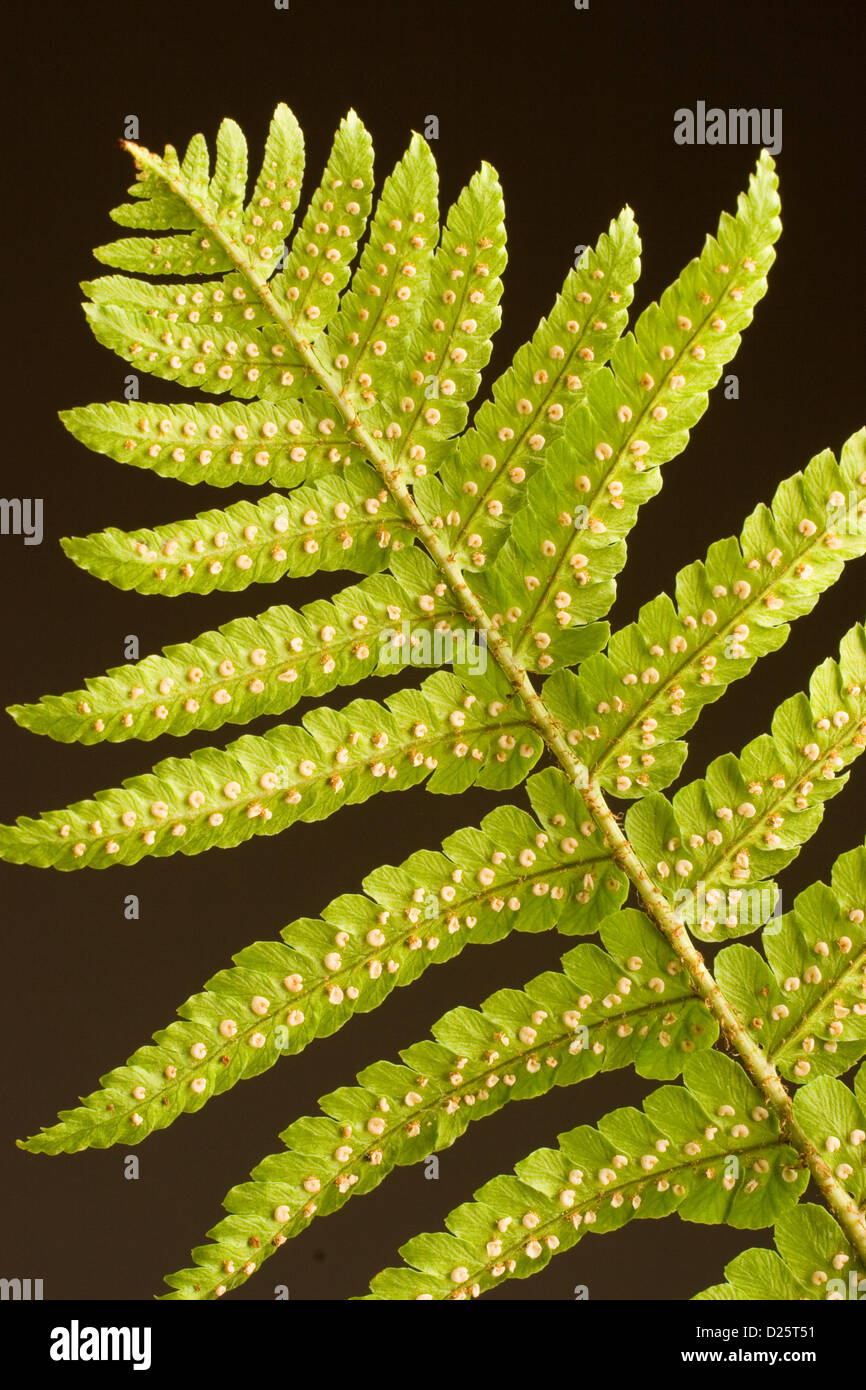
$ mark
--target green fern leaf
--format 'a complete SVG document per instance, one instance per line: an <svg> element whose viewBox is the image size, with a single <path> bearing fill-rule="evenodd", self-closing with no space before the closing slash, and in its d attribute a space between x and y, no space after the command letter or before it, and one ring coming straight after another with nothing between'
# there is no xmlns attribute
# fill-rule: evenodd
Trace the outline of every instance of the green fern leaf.
<svg viewBox="0 0 866 1390"><path fill-rule="evenodd" d="M776 1224L774 1234L778 1252L761 1249L750 1249L735 1257L725 1268L726 1284L715 1286L695 1295L695 1301L728 1300L751 1301L778 1300L803 1301L861 1299L866 1291L866 1267L826 1210L810 1203L799 1205L783 1215Z"/></svg>
<svg viewBox="0 0 866 1390"><path fill-rule="evenodd" d="M768 1057L786 1079L800 1085L806 1078L840 1075L866 1055L866 929L863 924L866 899L866 848L860 847L841 856L833 867L831 887L816 882L797 896L792 910L763 930L762 945L767 961L754 948L733 944L719 953L713 966L717 981L744 1021L755 1030Z"/></svg>
<svg viewBox="0 0 866 1390"><path fill-rule="evenodd" d="M310 711L298 726L281 726L260 737L245 735L223 750L204 748L185 759L167 758L149 773L128 779L121 786L37 819L20 817L15 827L0 827L0 856L14 862L69 869L136 863L147 855L189 854L236 845L256 834L275 834L296 821L316 821L380 791L402 790L428 779L429 790L453 795L474 784L505 790L527 776L544 747L512 691L475 677L474 689L456 677L438 671L417 690L398 691L383 704L359 699L338 712L324 707ZM479 696L497 691L494 715ZM221 688L211 697L216 704L229 704Z"/></svg>
<svg viewBox="0 0 866 1390"><path fill-rule="evenodd" d="M243 214L244 242L251 265L266 279L278 263L283 244L290 231L300 194L304 165L304 142L302 132L294 115L282 102L277 108L271 121L262 163L251 198ZM189 172L184 175L186 183L194 189L196 182ZM252 236L252 244L246 239Z"/></svg>
<svg viewBox="0 0 866 1390"><path fill-rule="evenodd" d="M778 487L770 510L761 504L746 521L740 539L714 542L705 560L688 566L676 576L676 607L664 593L642 608L637 622L613 634L605 654L589 659L578 675L560 671L545 687L545 700L569 730L569 737L600 784L618 796L635 797L668 785L678 774L687 753L681 735L695 724L704 706L720 698L729 683L748 674L759 657L778 649L788 637L790 621L810 612L821 593L841 576L846 561L866 552L866 429L844 443L839 464L827 450Z"/></svg>
<svg viewBox="0 0 866 1390"><path fill-rule="evenodd" d="M363 456L360 448L333 419L333 408L322 393L309 393L306 399L293 402L205 404L158 405L135 402L96 404L63 412L59 416L68 430L90 449L127 464L191 485L204 482L215 487L274 484L287 489L329 473L342 473Z"/></svg>
<svg viewBox="0 0 866 1390"><path fill-rule="evenodd" d="M385 354L362 395L366 408L365 425L381 442L381 449L391 468L408 472L413 479L421 479L452 451L450 440L465 428L469 403L478 392L481 371L490 357L492 337L500 323L501 272L506 262L503 195L494 170L485 162L450 210L431 268L429 286L420 308L419 320L395 363Z"/></svg>
<svg viewBox="0 0 866 1390"><path fill-rule="evenodd" d="M398 662L410 661L414 667L438 664L453 633L467 632L461 614L448 595L437 595L438 573L418 549L394 558L397 576L375 576L336 594L331 601L318 600L297 611L280 604L253 619L237 619L188 643L165 648L160 656L150 656L86 681L85 688L59 696L45 696L36 704L11 706L8 711L21 726L63 742L97 743L135 738L148 740L164 734L183 736L195 730L213 730L227 723L245 723L258 716L283 714L304 697L320 696L341 685L353 684L373 674L392 675ZM407 653L394 646L403 612L413 612L412 635ZM217 690L225 690L231 698L223 703L213 701Z"/></svg>
<svg viewBox="0 0 866 1390"><path fill-rule="evenodd" d="M322 414L321 382L313 374L298 345L276 326L264 279L253 288L246 274L234 271L217 280L159 285L147 280L109 275L81 285L92 302L84 306L91 327L104 343L136 367L200 390L203 376L210 383L205 389L248 398L260 395L285 401L289 388L293 397L309 398ZM219 346L221 360L212 357Z"/></svg>
<svg viewBox="0 0 866 1390"><path fill-rule="evenodd" d="M102 263L118 269L140 274L187 275L203 275L232 270L232 260L219 245L215 245L206 237L201 237L196 247L190 234L179 233L161 238L128 237L94 248L94 256ZM184 222L196 222L187 211L180 215Z"/></svg>
<svg viewBox="0 0 866 1390"><path fill-rule="evenodd" d="M150 311L131 310L112 305L92 304L84 306L89 325L98 341L118 354L138 370L144 370L159 378L215 395L228 391L239 399L279 394L286 385L302 390L304 366L301 359L284 350L281 338L275 329L269 327L240 334L222 325L208 325L204 334L179 332L169 319L153 316ZM270 354L276 348L275 360L260 359L260 353ZM239 276L235 288L246 296Z"/></svg>
<svg viewBox="0 0 866 1390"><path fill-rule="evenodd" d="M209 281L173 282L165 285L143 279L119 275L104 275L94 280L81 282L80 288L94 305L147 313L166 321L166 326L175 333L179 322L187 333L204 332L199 326L222 325L223 329L246 335L253 329L262 328L271 322L272 317L261 302L248 297L241 274L233 274Z"/></svg>
<svg viewBox="0 0 866 1390"><path fill-rule="evenodd" d="M325 171L295 238L285 267L272 280L271 287L275 300L288 311L292 323L308 342L321 334L337 310L341 293L349 281L351 263L366 226L372 202L373 152L370 136L354 111L350 111L337 131Z"/></svg>
<svg viewBox="0 0 866 1390"><path fill-rule="evenodd" d="M789 864L821 823L824 802L841 791L848 777L838 773L866 748L866 631L858 624L842 639L839 663L828 658L812 675L809 697L802 693L784 702L774 713L771 735L763 735L749 743L739 758L730 753L715 760L704 777L679 790L670 803L658 792L631 806L626 819L627 834L660 889L677 910L678 917L702 939L721 940L750 931L765 922L776 899L771 877Z"/></svg>
<svg viewBox="0 0 866 1390"><path fill-rule="evenodd" d="M390 552L414 541L414 530L368 464L354 464L338 477L322 478L314 486L297 488L288 496L273 493L259 502L243 501L162 526L129 532L112 527L85 538L67 538L62 543L66 554L80 567L121 589L170 596L186 593L206 594L218 590L239 591L254 583L272 583L286 576L299 577L322 571L347 570L371 574L387 565Z"/></svg>
<svg viewBox="0 0 866 1390"><path fill-rule="evenodd" d="M405 156L386 181L377 203L370 234L352 283L341 302L341 309L327 331L328 351L334 366L341 374L342 392L361 411L372 401L369 393L378 393L383 372L389 378L393 376L392 362L399 359L421 314L430 279L431 265L438 237L438 174L427 142L416 133Z"/></svg>
<svg viewBox="0 0 866 1390"><path fill-rule="evenodd" d="M248 174L248 154L245 136L235 121L227 118L222 122L217 134L215 167L208 191L208 200L215 211L218 222L239 216L243 208Z"/></svg>
<svg viewBox="0 0 866 1390"><path fill-rule="evenodd" d="M538 1150L516 1166L516 1177L497 1177L478 1190L474 1201L452 1211L446 1223L451 1234L417 1236L400 1249L408 1268L383 1270L371 1283L373 1299L463 1299L476 1296L512 1277L525 1278L544 1268L554 1254L571 1248L588 1229L600 1233L618 1228L634 1217L661 1217L677 1212L683 1219L750 1229L771 1224L795 1201L806 1185L806 1174L797 1167L798 1155L781 1137L777 1123L761 1104L762 1097L732 1060L714 1051L687 1058L683 1068L684 1087L662 1087L647 1098L642 1111L627 1108L609 1113L594 1130L586 1125L559 1137L557 1150ZM740 1180L732 1175L731 1159L736 1159Z"/></svg>

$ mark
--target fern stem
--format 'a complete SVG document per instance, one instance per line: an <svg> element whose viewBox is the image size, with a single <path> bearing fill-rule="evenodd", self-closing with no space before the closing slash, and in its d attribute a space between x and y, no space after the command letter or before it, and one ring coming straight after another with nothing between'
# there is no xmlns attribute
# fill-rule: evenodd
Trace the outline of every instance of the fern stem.
<svg viewBox="0 0 866 1390"><path fill-rule="evenodd" d="M759 1086L779 1121L781 1132L796 1147L827 1203L861 1257L866 1261L866 1218L847 1189L831 1169L794 1116L791 1097L775 1066L752 1038L724 994L684 927L647 873L606 802L599 785L575 754L524 670L515 660L509 644L498 632L464 578L460 566L446 552L435 531L423 520L405 483L385 467L380 470L393 495L403 505L431 554L450 584L467 617L485 632L492 655L526 704L533 722L565 771L582 794L593 821L602 832L616 862L623 868L688 974L696 993L705 1001L731 1047L738 1053L754 1083Z"/></svg>
<svg viewBox="0 0 866 1390"><path fill-rule="evenodd" d="M595 779L590 779L589 785L583 789L583 797L596 824L604 832L614 858L628 875L654 920L690 977L694 988L718 1022L727 1042L738 1053L754 1083L759 1086L778 1119L782 1133L799 1152L830 1208L862 1258L866 1258L866 1219L854 1199L826 1162L794 1116L791 1097L775 1066L754 1040L728 1001L683 924L679 921L662 893L652 881L608 805Z"/></svg>
<svg viewBox="0 0 866 1390"><path fill-rule="evenodd" d="M152 169L186 203L242 273L344 419L349 432L373 464L452 589L467 619L481 632L497 664L526 705L530 718L574 785L582 792L587 808L615 858L634 885L650 915L688 974L693 988L716 1019L728 1043L737 1052L753 1082L760 1087L778 1120L781 1132L798 1151L828 1205L860 1256L866 1261L866 1217L794 1117L791 1097L773 1063L755 1042L725 996L684 927L649 876L607 803L598 783L575 753L524 669L464 577L462 568L421 512L400 469L384 453L359 418L335 376L272 293L268 282L249 261L244 248L226 234L199 200L191 197L182 180L167 176L164 166L145 149L130 142L122 142L138 163Z"/></svg>

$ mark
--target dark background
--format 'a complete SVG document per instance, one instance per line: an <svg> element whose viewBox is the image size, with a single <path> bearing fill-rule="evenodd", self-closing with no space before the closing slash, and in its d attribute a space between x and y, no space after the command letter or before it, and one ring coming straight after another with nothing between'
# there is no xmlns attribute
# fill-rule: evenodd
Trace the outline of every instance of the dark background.
<svg viewBox="0 0 866 1390"><path fill-rule="evenodd" d="M348 577L324 575L277 590L164 600L118 592L78 571L60 552L59 536L162 523L228 500L213 488L188 489L90 454L59 426L58 409L121 396L126 365L94 342L81 315L78 282L99 272L90 250L118 233L106 216L132 179L132 164L116 146L126 114L139 116L143 144L181 146L200 128L211 142L225 113L245 127L255 165L274 105L286 99L306 130L309 178L317 179L339 118L353 105L374 135L378 184L428 114L438 114L443 207L486 157L504 183L510 237L503 320L487 384L549 308L579 243L592 242L626 201L636 210L645 249L636 312L673 279L746 184L757 148L675 146L672 115L678 106L783 107L783 144L779 159L784 227L770 288L735 362L741 399L714 398L684 457L667 467L667 487L640 515L613 618L622 624L716 537L736 532L748 511L824 446L836 448L862 421L862 54L856 6L594 0L584 13L565 0L518 4L293 1L285 13L270 1L8 6L4 15L5 334L2 493L45 497L44 545L0 537L2 705L70 689L123 659L123 635L138 633L142 655L288 597L296 605L340 588ZM4 978L1 1274L44 1278L46 1298L148 1299L219 1216L222 1195L277 1145L277 1132L365 1064L423 1037L440 1013L551 968L569 940L524 935L463 955L336 1034L140 1146L141 1180L123 1179L123 1148L50 1159L17 1152L13 1139L35 1132L174 1016L175 1007L242 947L358 885L365 874L480 818L496 801L488 792L438 799L419 788L226 852L72 875L1 865ZM438 1182L416 1168L398 1171L375 1193L286 1246L237 1298L270 1299L278 1282L296 1299L342 1299L360 1292L410 1234L439 1228L446 1213L485 1180L559 1132L645 1095L650 1084L621 1071L491 1117L441 1156ZM755 1237L671 1220L635 1223L601 1241L587 1240L528 1284L506 1283L498 1299L568 1300L585 1283L592 1299L681 1299L722 1277L723 1263ZM863 565L854 565L780 651L702 717L686 776L765 729L777 702L798 688L863 610ZM60 746L21 730L0 716L0 820L65 804L197 744L165 738L153 745ZM785 903L863 836L863 767L784 879ZM390 680L336 692L338 705L362 693L382 698ZM141 921L124 920L123 897L140 895ZM145 397L171 400L173 389L142 379Z"/></svg>

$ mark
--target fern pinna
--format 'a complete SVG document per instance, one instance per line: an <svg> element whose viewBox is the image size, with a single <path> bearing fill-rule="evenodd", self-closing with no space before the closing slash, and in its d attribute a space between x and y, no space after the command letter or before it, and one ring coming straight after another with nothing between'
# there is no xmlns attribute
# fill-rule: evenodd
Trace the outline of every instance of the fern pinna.
<svg viewBox="0 0 866 1390"><path fill-rule="evenodd" d="M484 164L438 227L436 163L417 134L373 205L371 140L354 112L341 123L322 180L289 241L303 175L303 138L291 111L278 106L249 200L245 137L231 119L219 127L214 173L203 137L161 157L128 143L139 177L113 218L136 233L96 250L114 272L85 285L94 335L139 370L219 398L213 403L91 405L64 413L65 426L90 449L189 484L260 484L264 496L141 532L109 531L63 543L75 563L121 588L166 595L235 589L326 569L356 572L352 586L297 610L281 604L11 712L21 725L63 741L145 740L285 714L300 699L403 667L448 665L378 701L323 705L264 734L165 760L115 789L0 831L5 859L72 870L229 846L418 782L439 793L525 786L532 813L504 801L483 821L366 878L363 889L243 950L98 1089L21 1147L47 1154L133 1143L376 1006L431 965L518 930L599 937L569 949L557 970L444 1015L430 1037L367 1069L282 1133L282 1146L226 1197L226 1213L166 1297L215 1298L246 1280L286 1241L405 1165L454 1143L469 1125L505 1105L624 1066L660 1083L639 1109L616 1109L489 1182L448 1219L449 1232L418 1236L372 1284L372 1299L462 1299L535 1271L582 1236L650 1215L773 1230L777 1249L746 1250L700 1298L846 1298L866 1271L866 1073L839 1079L866 1055L866 847L854 848L778 919L775 878L813 833L866 741L866 631L856 625L803 691L780 705L767 732L667 798L701 709L772 651L866 545L866 431L811 460L758 509L616 633L605 622L638 508L661 488L661 467L680 453L765 290L780 224L773 160L763 152L745 194L679 278L626 329L641 247L627 207L569 273L554 306L468 423L497 325L505 255L502 195L493 169ZM798 1203L810 1180L824 1206ZM708 969L703 943L725 943ZM633 802L622 821L608 798Z"/></svg>

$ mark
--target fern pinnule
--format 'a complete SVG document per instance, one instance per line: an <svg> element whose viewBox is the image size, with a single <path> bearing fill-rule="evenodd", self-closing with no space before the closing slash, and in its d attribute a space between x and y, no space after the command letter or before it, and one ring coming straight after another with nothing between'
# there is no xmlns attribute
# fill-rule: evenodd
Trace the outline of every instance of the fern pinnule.
<svg viewBox="0 0 866 1390"><path fill-rule="evenodd" d="M193 640L87 680L84 688L58 696L45 696L36 704L11 706L8 712L21 725L58 741L92 743L135 739L148 740L166 734L182 736L196 729L216 729L227 723L244 723L254 717L284 714L302 698L323 695L338 686L353 684L375 674L390 675L404 655L394 644L402 635L394 620L419 591L432 591L412 628L417 644L407 655L415 667L431 666L443 640L438 625L445 624L450 635L465 630L460 610L449 595L436 595L436 571L417 548L401 557L398 574L374 575L337 593L332 600L317 599L297 611L279 604L254 618L239 618ZM222 704L213 700L220 689L232 697Z"/></svg>
<svg viewBox="0 0 866 1390"><path fill-rule="evenodd" d="M393 363L384 352L378 368L371 367L361 402L369 408L362 416L365 426L379 443L383 465L408 479L419 479L436 466L450 446L449 441L465 428L469 402L476 396L501 318L502 271L506 260L503 194L494 169L484 162L449 211L431 269L430 284L410 336ZM428 245L422 219L417 225L417 239Z"/></svg>
<svg viewBox="0 0 866 1390"><path fill-rule="evenodd" d="M88 537L63 540L64 551L77 565L118 588L167 596L218 591L238 591L257 583L272 583L287 577L303 577L321 571L348 570L363 574L374 573L387 565L390 550L412 542L412 529L383 494L368 466L355 463L339 477L321 479L315 485L297 488L287 496L274 492L255 502L246 500L200 514L191 519L129 533L112 528Z"/></svg>
<svg viewBox="0 0 866 1390"><path fill-rule="evenodd" d="M863 1160L863 1146L866 1141L866 1107L861 1086L855 1091L839 1078L825 1075L810 1079L795 1092L792 1103L793 1118L822 1157L822 1161L844 1185L852 1210L862 1213L866 1210L866 1165Z"/></svg>
<svg viewBox="0 0 866 1390"><path fill-rule="evenodd" d="M60 412L60 419L70 433L90 449L120 462L192 485L203 483L215 487L272 485L286 490L334 473L340 473L364 459L359 444L333 419L331 402L323 395L288 401L207 403L174 405L128 402L96 404ZM195 292L191 285L181 297L189 301Z"/></svg>
<svg viewBox="0 0 866 1390"><path fill-rule="evenodd" d="M445 251L438 246L438 171L428 143L416 133L403 159L385 181L374 212L370 232L353 279L328 330L328 347L342 374L342 390L358 411L371 406L371 390L378 396L386 379L390 383L405 353L412 355L411 334L423 303L436 297L430 278L436 280L440 296L445 287L440 257ZM292 263L286 269L291 279Z"/></svg>
<svg viewBox="0 0 866 1390"><path fill-rule="evenodd" d="M866 1285L866 1262L859 1258L856 1249L840 1235L838 1226L826 1210L812 1203L802 1203L780 1217L774 1228L776 1251L751 1248L737 1255L725 1268L726 1283L713 1286L693 1296L695 1301L762 1301L773 1300L788 1301L843 1300L851 1297L862 1298Z"/></svg>
<svg viewBox="0 0 866 1390"><path fill-rule="evenodd" d="M321 335L338 311L342 292L349 282L353 258L365 232L373 203L373 150L371 137L354 110L349 111L338 127L326 165L286 257L270 284L275 299L284 307L294 325L302 330L306 342ZM283 236L277 236L274 250L282 250ZM318 272L322 264L328 264L327 278ZM257 233L249 233L254 245Z"/></svg>

